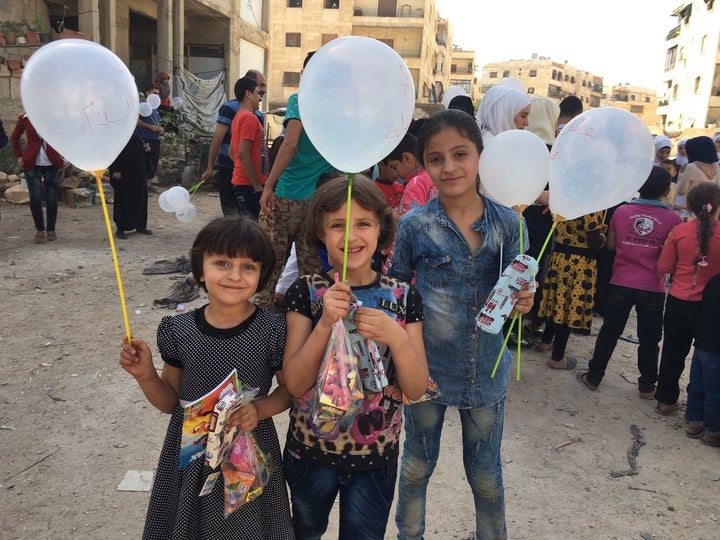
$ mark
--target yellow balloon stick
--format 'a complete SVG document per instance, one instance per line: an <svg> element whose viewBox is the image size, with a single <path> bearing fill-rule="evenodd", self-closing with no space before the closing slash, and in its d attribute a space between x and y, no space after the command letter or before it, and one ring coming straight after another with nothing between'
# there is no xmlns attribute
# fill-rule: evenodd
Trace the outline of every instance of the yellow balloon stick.
<svg viewBox="0 0 720 540"><path fill-rule="evenodd" d="M118 288L126 335L129 343L131 340L131 334L123 286L115 244L109 215L102 185L102 178L103 170L90 171L95 177L99 193L111 251Z"/></svg>

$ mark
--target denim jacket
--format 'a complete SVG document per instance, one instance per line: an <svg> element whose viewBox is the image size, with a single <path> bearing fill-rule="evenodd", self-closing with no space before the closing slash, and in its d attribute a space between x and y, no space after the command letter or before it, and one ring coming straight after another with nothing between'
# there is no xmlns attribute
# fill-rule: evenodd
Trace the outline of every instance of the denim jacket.
<svg viewBox="0 0 720 540"><path fill-rule="evenodd" d="M473 254L458 227L447 215L439 199L434 199L403 216L399 222L390 276L409 282L415 272L417 288L423 299L425 318L423 326L424 341L431 376L438 385L439 402L462 409L489 407L505 399L509 382L510 354L505 350L494 379L491 374L504 338L503 334L489 334L476 327L475 318L494 286L502 271L520 251L519 214L484 197L485 210L482 217L472 225L472 229L483 234L483 245ZM524 232L524 246L528 246L527 234Z"/></svg>

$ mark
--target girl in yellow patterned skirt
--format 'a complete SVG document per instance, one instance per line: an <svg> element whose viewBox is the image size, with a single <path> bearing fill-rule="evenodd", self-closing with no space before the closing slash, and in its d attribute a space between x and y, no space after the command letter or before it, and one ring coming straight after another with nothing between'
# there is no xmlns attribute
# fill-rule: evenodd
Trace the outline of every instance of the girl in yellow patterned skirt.
<svg viewBox="0 0 720 540"><path fill-rule="evenodd" d="M602 212L595 212L575 219L561 222L557 225L553 252L543 291L543 295L538 315L548 319L542 339L535 349L542 352L552 350L551 358L547 363L550 368L559 369L575 369L576 359L565 357L565 351L571 330L583 334L590 334L593 312L593 299L596 285L597 271L596 251L605 244L605 238Z"/></svg>

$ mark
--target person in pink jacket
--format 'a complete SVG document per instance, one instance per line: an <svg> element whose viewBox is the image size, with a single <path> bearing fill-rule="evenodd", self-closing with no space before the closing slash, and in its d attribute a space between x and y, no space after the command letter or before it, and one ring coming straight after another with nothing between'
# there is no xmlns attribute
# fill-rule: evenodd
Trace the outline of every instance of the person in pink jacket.
<svg viewBox="0 0 720 540"><path fill-rule="evenodd" d="M667 417L679 409L679 380L685 365L685 361L696 334L703 290L707 282L720 271L720 229L717 225L717 217L720 206L720 187L713 183L704 182L689 190L686 200L688 210L697 218L680 224L671 231L663 248L657 264L659 274L672 274L672 280L666 302L663 326L664 335L655 398L658 402L656 412Z"/></svg>

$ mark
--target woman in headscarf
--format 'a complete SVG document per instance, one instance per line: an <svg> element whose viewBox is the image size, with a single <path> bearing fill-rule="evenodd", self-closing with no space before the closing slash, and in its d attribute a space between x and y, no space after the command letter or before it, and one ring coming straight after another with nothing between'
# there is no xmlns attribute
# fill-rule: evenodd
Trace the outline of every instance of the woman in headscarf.
<svg viewBox="0 0 720 540"><path fill-rule="evenodd" d="M524 129L528 124L528 117L530 113L531 103L529 96L507 86L492 86L483 98L477 114L476 120L481 130L484 146L493 137L504 131L515 129Z"/></svg>
<svg viewBox="0 0 720 540"><path fill-rule="evenodd" d="M678 195L683 196L689 192L694 186L704 182L712 182L720 185L720 171L717 160L717 155L714 143L710 137L704 136L699 136L687 140L686 149L689 162L684 171L679 174L677 186L677 191Z"/></svg>
<svg viewBox="0 0 720 540"><path fill-rule="evenodd" d="M655 159L654 165L659 166L661 165L663 161L669 157L672 147L672 142L667 136L663 135L659 135L654 138L654 142L656 154Z"/></svg>
<svg viewBox="0 0 720 540"><path fill-rule="evenodd" d="M678 141L677 146L677 154L675 160L678 170L678 172L683 172L688 163L688 159L686 149L687 138L683 138Z"/></svg>

